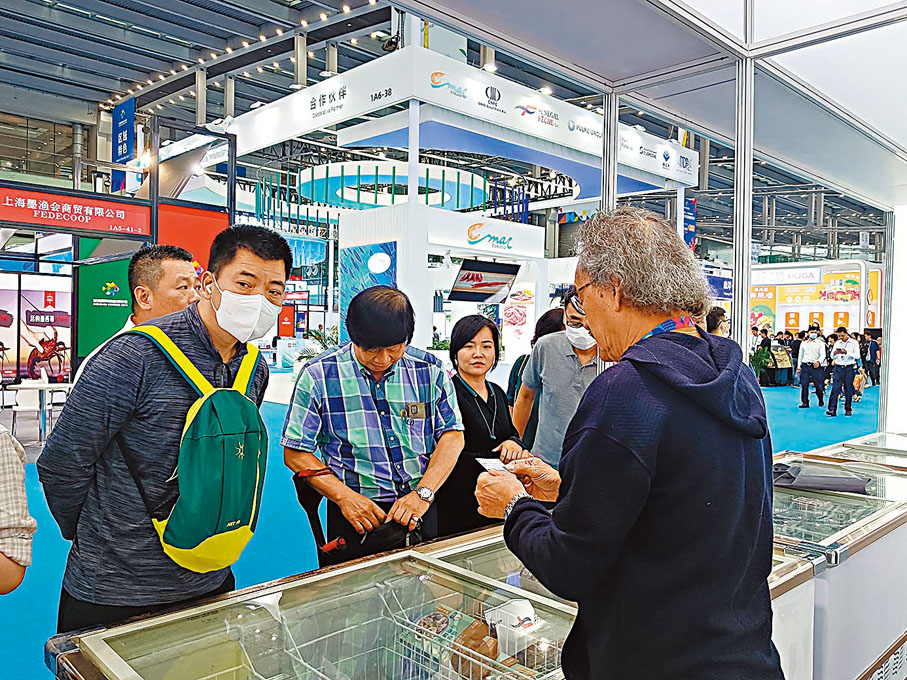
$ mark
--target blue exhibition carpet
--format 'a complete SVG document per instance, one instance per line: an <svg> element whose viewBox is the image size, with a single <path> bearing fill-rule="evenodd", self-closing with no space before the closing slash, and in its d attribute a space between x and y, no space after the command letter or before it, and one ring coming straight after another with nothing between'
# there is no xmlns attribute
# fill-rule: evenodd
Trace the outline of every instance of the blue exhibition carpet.
<svg viewBox="0 0 907 680"><path fill-rule="evenodd" d="M61 579L69 544L62 539L47 507L34 465L29 464L25 473L30 510L38 524L33 550L33 565L29 568L24 582L17 591L0 599L0 621L4 622L5 633L0 639L0 666L3 679L49 679L43 660L43 643L54 634ZM314 544L305 514L298 505L290 476L283 465L279 437L286 409L283 405L266 403L261 410L271 438L268 469L259 522L255 536L234 569L239 588L311 570L316 566ZM791 388L767 388L764 392L775 449L807 450L876 431L879 389L867 389L863 402L856 405L852 418L843 418L843 407L837 419L828 418L815 404L808 410L798 410L799 392Z"/></svg>

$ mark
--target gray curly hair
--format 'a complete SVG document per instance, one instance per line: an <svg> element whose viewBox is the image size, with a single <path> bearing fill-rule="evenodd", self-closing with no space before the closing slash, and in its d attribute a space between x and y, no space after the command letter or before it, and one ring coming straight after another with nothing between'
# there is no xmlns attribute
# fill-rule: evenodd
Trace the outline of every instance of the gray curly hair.
<svg viewBox="0 0 907 680"><path fill-rule="evenodd" d="M678 235L674 226L652 212L634 207L624 206L608 212L598 213L580 227L578 243L578 266L596 283L607 286L619 285L624 296L633 307L654 313L670 314L678 311L697 317L705 316L710 306L710 291L705 278L692 252Z"/></svg>

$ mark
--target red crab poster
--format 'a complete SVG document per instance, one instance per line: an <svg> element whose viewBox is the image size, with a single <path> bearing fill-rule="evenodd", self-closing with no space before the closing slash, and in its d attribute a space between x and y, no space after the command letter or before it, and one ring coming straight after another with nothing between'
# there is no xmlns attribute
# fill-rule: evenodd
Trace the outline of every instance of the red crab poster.
<svg viewBox="0 0 907 680"><path fill-rule="evenodd" d="M43 370L52 382L63 381L70 372L71 322L71 279L64 277L23 275L19 300L19 377L30 379L41 379Z"/></svg>
<svg viewBox="0 0 907 680"><path fill-rule="evenodd" d="M18 327L18 276L14 274L0 274L0 374L4 383L15 382L17 375L17 361L16 354Z"/></svg>

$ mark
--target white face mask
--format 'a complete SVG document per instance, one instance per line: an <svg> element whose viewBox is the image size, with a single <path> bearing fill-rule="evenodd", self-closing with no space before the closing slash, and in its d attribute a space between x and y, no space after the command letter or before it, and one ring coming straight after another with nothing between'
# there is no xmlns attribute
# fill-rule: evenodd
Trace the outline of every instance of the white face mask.
<svg viewBox="0 0 907 680"><path fill-rule="evenodd" d="M816 333L810 333L809 336L810 339L816 339L818 334Z"/></svg>
<svg viewBox="0 0 907 680"><path fill-rule="evenodd" d="M566 337L573 347L580 350L587 350L592 348L597 342L586 327L575 328L568 326L566 328Z"/></svg>
<svg viewBox="0 0 907 680"><path fill-rule="evenodd" d="M264 295L244 295L222 290L215 280L214 284L221 293L221 302L219 308L215 308L216 318L219 326L238 340L244 343L261 338L276 324L280 311L280 307L273 304Z"/></svg>

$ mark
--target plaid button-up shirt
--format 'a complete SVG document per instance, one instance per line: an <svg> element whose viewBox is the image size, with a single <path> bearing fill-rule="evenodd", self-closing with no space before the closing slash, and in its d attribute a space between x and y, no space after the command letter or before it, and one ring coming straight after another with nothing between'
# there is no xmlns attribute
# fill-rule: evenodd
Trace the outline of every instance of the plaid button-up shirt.
<svg viewBox="0 0 907 680"><path fill-rule="evenodd" d="M426 352L408 347L403 357L377 382L355 357L352 344L346 344L311 361L301 371L287 416L282 441L284 447L317 454L340 480L354 491L376 501L393 501L415 489L424 473L436 444L445 432L463 429L452 382L438 360Z"/></svg>
<svg viewBox="0 0 907 680"><path fill-rule="evenodd" d="M25 454L22 447L6 428L0 425L0 552L19 564L26 567L31 564L32 538L36 528L35 520L28 514L25 489Z"/></svg>

